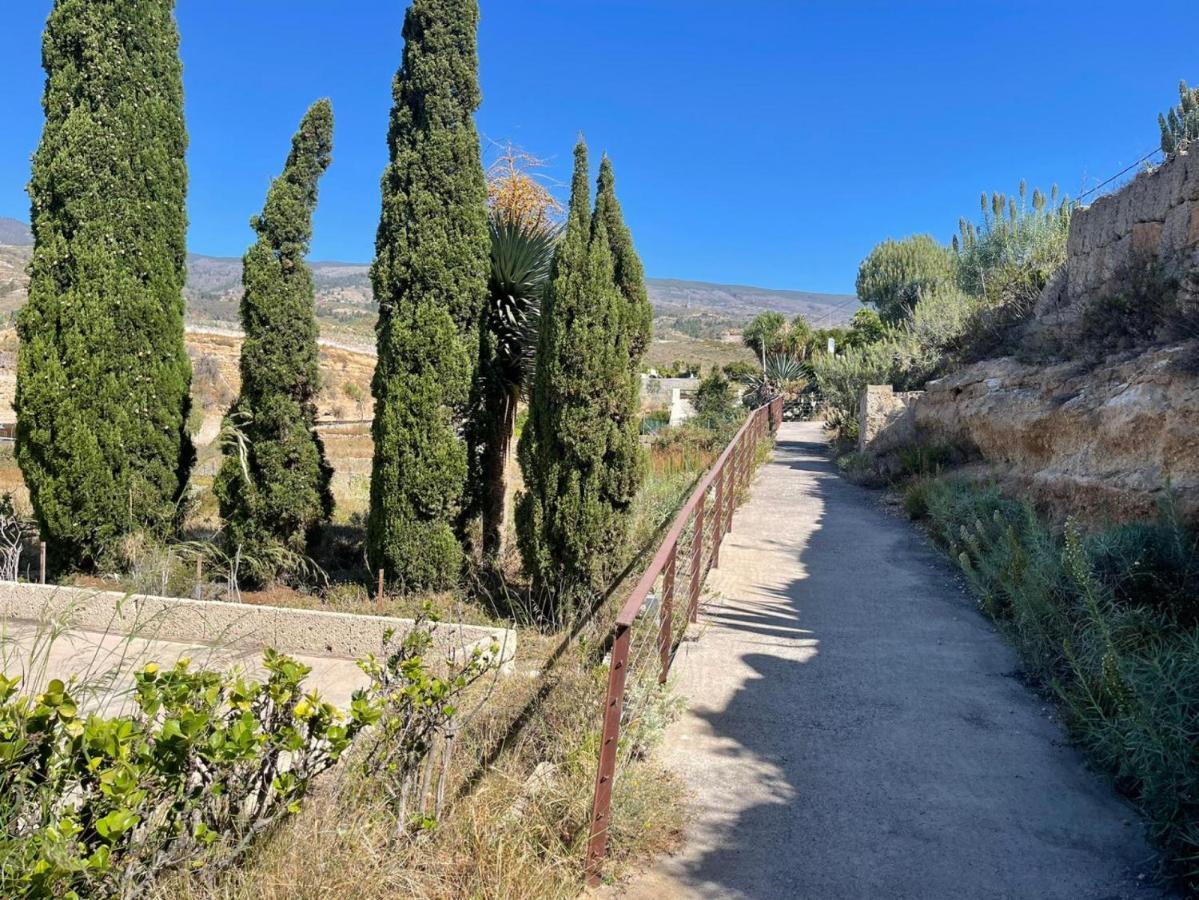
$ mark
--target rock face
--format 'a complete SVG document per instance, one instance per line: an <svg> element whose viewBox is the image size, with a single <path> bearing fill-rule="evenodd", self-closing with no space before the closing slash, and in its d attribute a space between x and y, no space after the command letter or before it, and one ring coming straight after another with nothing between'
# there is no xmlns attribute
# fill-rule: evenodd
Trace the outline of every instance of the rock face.
<svg viewBox="0 0 1199 900"><path fill-rule="evenodd" d="M994 476L1026 491L1036 503L1060 518L1071 513L1095 524L1153 517L1169 483L1183 517L1199 523L1199 376L1185 360L1197 358L1199 347L1191 343L1110 357L1098 366L1076 362L1047 367L1024 365L1011 358L984 361L927 385L924 395L912 407L913 426L921 443L948 443L984 461L983 476Z"/></svg>

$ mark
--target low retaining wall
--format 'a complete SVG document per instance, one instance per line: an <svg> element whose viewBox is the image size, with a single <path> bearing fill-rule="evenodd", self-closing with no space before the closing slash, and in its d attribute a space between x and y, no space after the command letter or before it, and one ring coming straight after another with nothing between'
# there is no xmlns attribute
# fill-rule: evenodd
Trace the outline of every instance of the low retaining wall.
<svg viewBox="0 0 1199 900"><path fill-rule="evenodd" d="M859 451L877 456L884 456L916 442L917 438L913 409L915 402L922 396L923 391L895 392L890 385L871 385L866 387L862 396L859 415Z"/></svg>
<svg viewBox="0 0 1199 900"><path fill-rule="evenodd" d="M62 621L74 628L98 632L117 632L152 639L213 646L262 650L269 647L284 653L359 659L383 649L385 632L392 631L401 637L416 624L409 619L171 598L50 585L0 582L0 621ZM511 629L455 624L437 623L432 629L434 646L448 657L457 659L479 647L485 651L494 644L500 648L497 662L505 666L515 657L516 633Z"/></svg>

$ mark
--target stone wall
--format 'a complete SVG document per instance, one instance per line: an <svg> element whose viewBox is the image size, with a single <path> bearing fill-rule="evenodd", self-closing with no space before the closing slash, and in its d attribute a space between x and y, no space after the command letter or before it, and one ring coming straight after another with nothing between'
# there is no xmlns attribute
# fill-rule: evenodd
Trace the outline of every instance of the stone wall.
<svg viewBox="0 0 1199 900"><path fill-rule="evenodd" d="M913 412L917 400L922 396L923 392L895 392L890 385L870 385L863 392L859 414L859 451L883 459L918 440Z"/></svg>
<svg viewBox="0 0 1199 900"><path fill-rule="evenodd" d="M1102 197L1073 213L1068 240L1066 267L1044 292L1036 308L1036 326L1056 329L1062 339L1069 340L1076 335L1088 303L1100 297L1118 296L1129 291L1133 273L1153 260L1160 264L1162 275L1180 277L1199 268L1199 148L1175 154L1154 171L1141 174L1118 192Z"/></svg>

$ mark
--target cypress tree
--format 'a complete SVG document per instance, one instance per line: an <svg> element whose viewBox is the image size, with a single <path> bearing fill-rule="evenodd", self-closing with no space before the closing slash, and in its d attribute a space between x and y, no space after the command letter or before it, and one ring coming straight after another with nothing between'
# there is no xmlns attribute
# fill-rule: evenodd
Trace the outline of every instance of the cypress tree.
<svg viewBox="0 0 1199 900"><path fill-rule="evenodd" d="M625 300L631 362L634 375L638 372L645 351L651 339L653 313L646 286L643 265L635 249L631 233L624 220L622 210L615 192L615 179L610 159L605 155L602 159L597 184L597 196L595 217L603 219L613 258L615 282Z"/></svg>
<svg viewBox="0 0 1199 900"><path fill-rule="evenodd" d="M315 396L319 388L319 354L312 274L304 259L309 247L319 180L332 160L333 113L328 99L315 102L303 119L281 175L271 185L263 211L250 222L259 237L243 258L242 326L245 336L240 358L241 392L226 418L225 458L214 485L230 546L242 552L253 580L267 580L285 569L288 561L274 550L305 551L317 530L332 512L331 473L320 438L315 431Z"/></svg>
<svg viewBox="0 0 1199 900"><path fill-rule="evenodd" d="M16 455L30 493L37 522L58 564L94 565L125 534L141 531L163 536L173 527L194 454L188 434L190 364L184 347L183 298L186 252L186 135L174 0L56 0L43 39L45 128L34 158L29 190L34 247L28 303L19 316Z"/></svg>
<svg viewBox="0 0 1199 900"><path fill-rule="evenodd" d="M556 252L549 287L543 305L530 414L518 447L526 488L517 507L518 540L526 568L546 605L546 614L561 613L581 593L601 590L620 557L627 531L627 516L643 471L637 429L637 384L629 369L630 351L624 299L614 281L614 265L604 212L590 216L586 146L580 141L575 150L575 168L566 228Z"/></svg>
<svg viewBox="0 0 1199 900"><path fill-rule="evenodd" d="M376 402L373 435L375 445L367 539L370 562L405 589L446 586L457 577L463 553L454 528L461 510L467 466L466 449L458 428L466 409L477 351L478 316L486 289L489 249L484 175L473 117L481 99L477 81L477 3L473 0L414 0L405 17L403 62L395 80L389 136L390 163L382 179L383 202L371 282L381 310L377 328L378 358L372 389Z"/></svg>

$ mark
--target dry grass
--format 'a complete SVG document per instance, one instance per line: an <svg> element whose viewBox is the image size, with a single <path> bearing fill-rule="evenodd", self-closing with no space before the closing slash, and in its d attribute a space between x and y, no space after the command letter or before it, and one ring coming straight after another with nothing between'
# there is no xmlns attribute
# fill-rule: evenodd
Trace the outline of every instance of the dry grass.
<svg viewBox="0 0 1199 900"><path fill-rule="evenodd" d="M707 373L712 366L720 366L737 361L754 363L755 359L752 352L739 342L729 342L717 340L701 340L683 338L669 341L655 340L648 347L643 367L660 369L671 366L675 361L694 362L699 364L703 373Z"/></svg>

